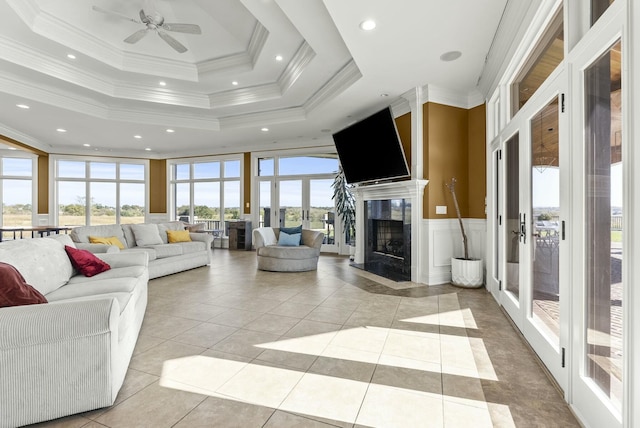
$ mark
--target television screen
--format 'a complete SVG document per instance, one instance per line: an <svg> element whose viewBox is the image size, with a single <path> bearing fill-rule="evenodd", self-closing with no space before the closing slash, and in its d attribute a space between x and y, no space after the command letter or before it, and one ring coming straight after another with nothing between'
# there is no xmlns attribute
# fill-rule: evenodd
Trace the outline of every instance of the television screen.
<svg viewBox="0 0 640 428"><path fill-rule="evenodd" d="M410 175L403 149L400 141L391 109L388 107L332 135L340 162L344 171L346 180L350 184L377 182L406 177Z"/></svg>

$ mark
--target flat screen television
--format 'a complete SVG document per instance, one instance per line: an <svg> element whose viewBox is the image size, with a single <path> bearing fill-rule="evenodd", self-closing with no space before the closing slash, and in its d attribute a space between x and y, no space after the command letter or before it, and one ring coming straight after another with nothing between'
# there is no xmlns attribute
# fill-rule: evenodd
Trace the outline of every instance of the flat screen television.
<svg viewBox="0 0 640 428"><path fill-rule="evenodd" d="M369 184L376 182L409 177L410 173L391 109L388 107L332 135L338 155L347 183L352 184Z"/></svg>

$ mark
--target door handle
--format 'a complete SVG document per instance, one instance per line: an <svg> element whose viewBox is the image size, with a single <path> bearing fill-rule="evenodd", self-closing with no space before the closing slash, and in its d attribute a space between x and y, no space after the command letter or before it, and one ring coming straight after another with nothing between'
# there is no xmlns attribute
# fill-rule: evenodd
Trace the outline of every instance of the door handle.
<svg viewBox="0 0 640 428"><path fill-rule="evenodd" d="M521 213L519 214L520 218L520 235L519 239L524 243L526 244L526 213Z"/></svg>

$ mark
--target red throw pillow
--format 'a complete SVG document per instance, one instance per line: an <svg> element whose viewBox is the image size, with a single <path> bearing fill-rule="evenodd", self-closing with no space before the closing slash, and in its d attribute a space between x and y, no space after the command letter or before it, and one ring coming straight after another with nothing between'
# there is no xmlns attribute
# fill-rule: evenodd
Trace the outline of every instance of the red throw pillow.
<svg viewBox="0 0 640 428"><path fill-rule="evenodd" d="M9 264L0 262L0 308L5 307L25 305L47 303L46 298L37 290L26 282L21 273L13 266Z"/></svg>
<svg viewBox="0 0 640 428"><path fill-rule="evenodd" d="M97 257L92 253L86 250L78 249L65 245L65 249L73 266L85 276L90 277L110 269L110 265Z"/></svg>

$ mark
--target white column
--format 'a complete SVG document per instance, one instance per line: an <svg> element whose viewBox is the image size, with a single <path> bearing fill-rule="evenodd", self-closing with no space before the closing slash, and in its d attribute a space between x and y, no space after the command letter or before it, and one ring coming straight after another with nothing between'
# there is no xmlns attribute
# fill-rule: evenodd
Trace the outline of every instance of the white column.
<svg viewBox="0 0 640 428"><path fill-rule="evenodd" d="M416 87L401 96L409 102L411 114L411 179L423 179L423 173L424 169L422 160L423 160L424 145L423 144L423 108L424 100L422 87Z"/></svg>

